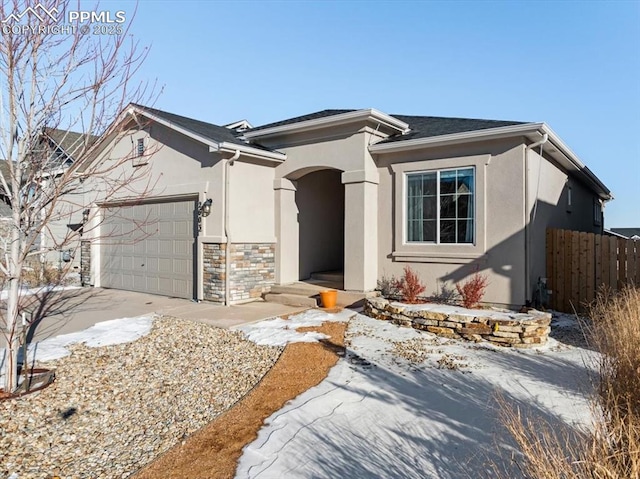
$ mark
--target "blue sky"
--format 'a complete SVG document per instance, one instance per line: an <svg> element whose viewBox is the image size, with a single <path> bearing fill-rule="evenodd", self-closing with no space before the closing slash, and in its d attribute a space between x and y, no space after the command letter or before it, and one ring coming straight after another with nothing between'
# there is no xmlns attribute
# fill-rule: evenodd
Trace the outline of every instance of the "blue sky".
<svg viewBox="0 0 640 479"><path fill-rule="evenodd" d="M616 199L606 207L606 227L640 226L640 2L241 2L141 0L131 31L152 50L139 75L165 87L154 106L219 125L244 118L257 125L328 108L373 108L392 113L547 122L613 192ZM112 0L102 6L133 13L132 2Z"/></svg>

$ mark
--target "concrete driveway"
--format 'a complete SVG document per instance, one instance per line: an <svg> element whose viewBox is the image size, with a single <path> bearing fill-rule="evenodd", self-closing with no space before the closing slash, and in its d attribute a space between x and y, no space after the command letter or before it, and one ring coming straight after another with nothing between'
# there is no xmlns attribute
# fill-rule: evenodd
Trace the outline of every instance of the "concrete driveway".
<svg viewBox="0 0 640 479"><path fill-rule="evenodd" d="M91 288L79 288L48 294L44 306L41 300L34 299L29 309L41 311L40 315L44 316L30 336L30 342L37 341L62 334L83 330L99 322L113 319L142 316L157 313L207 323L218 327L227 328L272 317L290 314L306 309L261 301L228 307L206 302L199 303L188 300L113 289Z"/></svg>

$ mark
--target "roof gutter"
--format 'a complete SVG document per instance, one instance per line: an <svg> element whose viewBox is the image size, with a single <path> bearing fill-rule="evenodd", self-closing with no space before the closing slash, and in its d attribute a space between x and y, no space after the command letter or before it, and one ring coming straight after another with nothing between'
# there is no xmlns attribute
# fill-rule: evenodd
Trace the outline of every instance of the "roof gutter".
<svg viewBox="0 0 640 479"><path fill-rule="evenodd" d="M230 251L231 241L229 205L230 201L229 184L230 186L230 168L240 155L240 150L236 150L231 158L225 160L224 169L225 208L224 217L224 228L226 241L225 260L225 306L230 306L230 276L231 256Z"/></svg>
<svg viewBox="0 0 640 479"><path fill-rule="evenodd" d="M528 123L530 124L508 126L442 135L424 138L419 138L411 140L401 140L384 143L377 143L369 147L371 154L382 154L421 149L426 147L445 146L449 144L456 144L482 140L506 138L526 135L536 133L544 127L544 123Z"/></svg>
<svg viewBox="0 0 640 479"><path fill-rule="evenodd" d="M209 145L209 152L231 153L235 155L236 152L240 152L245 156L282 163L286 160L286 154L284 153L261 150L249 146L245 146L227 142L221 142L219 143L214 143Z"/></svg>

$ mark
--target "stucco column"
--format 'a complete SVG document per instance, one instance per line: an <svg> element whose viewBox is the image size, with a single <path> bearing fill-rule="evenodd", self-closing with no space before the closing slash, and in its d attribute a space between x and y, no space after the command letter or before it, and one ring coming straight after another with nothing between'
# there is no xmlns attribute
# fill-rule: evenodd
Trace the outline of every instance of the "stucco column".
<svg viewBox="0 0 640 479"><path fill-rule="evenodd" d="M277 239L275 258L275 272L277 284L286 284L299 280L299 239L298 210L295 199L296 186L292 181L283 178L274 180L275 200L275 224Z"/></svg>
<svg viewBox="0 0 640 479"><path fill-rule="evenodd" d="M342 182L345 186L345 241L344 264L344 288L348 291L369 291L375 289L377 280L378 268L378 192L379 175L376 171L357 170L342 173Z"/></svg>

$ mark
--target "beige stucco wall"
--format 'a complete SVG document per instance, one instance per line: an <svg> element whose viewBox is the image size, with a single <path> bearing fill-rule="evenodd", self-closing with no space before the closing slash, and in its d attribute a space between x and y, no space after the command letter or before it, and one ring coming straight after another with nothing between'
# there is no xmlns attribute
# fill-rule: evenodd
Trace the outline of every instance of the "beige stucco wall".
<svg viewBox="0 0 640 479"><path fill-rule="evenodd" d="M310 266L311 254L305 247L300 252L300 224L298 218L300 213L296 200L297 181L310 173L325 170L335 170L342 173L341 180L344 186L344 261L345 289L361 291L375 289L378 270L377 261L377 201L378 179L377 167L367 148L381 134L363 124L349 129L326 128L320 131L294 135L285 135L269 140L261 140L262 144L286 153L288 159L276 168L274 186L276 197L276 233L278 240L276 255L277 282L284 284L304 279L317 266ZM301 264L300 253L305 255Z"/></svg>
<svg viewBox="0 0 640 479"><path fill-rule="evenodd" d="M146 132L134 130L120 140L111 148L106 149L109 158L122 158L129 155L138 138L145 138L145 150L152 153L145 166L133 166L137 158L127 161L109 175L113 177L130 175L139 170L148 170L148 174L136 179L127 189L109 196L107 201L111 202L123 199L150 201L162 197L168 198L197 197L202 201L209 198L213 200L210 216L203 218L202 236L224 242L224 182L225 156L210 152L208 146L157 124L152 124ZM273 237L273 209L268 206L273 203L273 167L244 162L245 158L241 156L230 168L230 210L231 226L240 240L260 242ZM104 194L98 187L92 194L88 194L87 200L99 204L105 201ZM265 214L256 215L256 206ZM109 161L105 157L100 161Z"/></svg>
<svg viewBox="0 0 640 479"><path fill-rule="evenodd" d="M368 133L357 130L346 132L341 132L333 130L322 131L322 136L313 136L301 135L294 138L281 138L264 142L265 146L270 146L287 154L287 160L276 168L276 177L295 180L307 173L324 168L330 168L342 171L361 170L365 169L374 170L375 166L366 148L370 136Z"/></svg>
<svg viewBox="0 0 640 479"><path fill-rule="evenodd" d="M440 282L448 282L450 286L477 271L490 275L490 283L484 301L502 304L519 305L524 303L524 145L516 139L419 150L378 156L378 169L380 177L378 208L379 216L378 236L379 240L379 276L400 276L405 265L409 265L417 271L427 286L426 294L436 293ZM452 167L474 167L476 172L476 240L474 245L444 245L408 244L404 239L405 196L404 177L409 172L434 170Z"/></svg>
<svg viewBox="0 0 640 479"><path fill-rule="evenodd" d="M235 161L229 168L229 201L230 205L229 216L230 236L233 243L275 243L275 234L274 191L273 187L274 173L274 167L240 161Z"/></svg>
<svg viewBox="0 0 640 479"><path fill-rule="evenodd" d="M204 220L203 227L207 235L222 235L223 227L222 161L218 155L209 152L208 146L179 134L159 124L152 124L143 131L133 129L113 144L105 149L99 161L106 165L116 162L131 155L139 137L145 140L145 149L150 155L143 165L133 166L140 163L140 159L135 157L122 163L113 171L109 173L109 178L123 178L131 181L130 186L109 194L104 191L104 181L89 181L85 202L96 204L121 200L146 201L161 197L168 198L197 197L201 200L212 197L213 201L211 215Z"/></svg>
<svg viewBox="0 0 640 479"><path fill-rule="evenodd" d="M558 228L602 234L602 221L599 225L594 222L594 202L598 198L592 191L561 168L558 164L546 157L542 158L537 147L535 151L529 150L527 159L528 169L528 188L529 194L527 212L531 226L529 230L530 240L529 252L530 258L530 269L529 278L532 294L540 277L546 277L546 265L545 234L547 228ZM571 206L568 207L568 192L571 188Z"/></svg>

